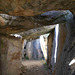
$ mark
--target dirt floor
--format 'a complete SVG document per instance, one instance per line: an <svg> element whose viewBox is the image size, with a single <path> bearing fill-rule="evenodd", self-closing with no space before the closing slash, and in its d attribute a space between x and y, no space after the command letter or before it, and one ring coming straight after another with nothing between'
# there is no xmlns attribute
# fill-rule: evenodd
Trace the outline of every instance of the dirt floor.
<svg viewBox="0 0 75 75"><path fill-rule="evenodd" d="M46 68L46 63L44 61L38 60L26 60L22 62L23 67L22 68L22 73L19 75L50 75L50 73L47 67Z"/></svg>

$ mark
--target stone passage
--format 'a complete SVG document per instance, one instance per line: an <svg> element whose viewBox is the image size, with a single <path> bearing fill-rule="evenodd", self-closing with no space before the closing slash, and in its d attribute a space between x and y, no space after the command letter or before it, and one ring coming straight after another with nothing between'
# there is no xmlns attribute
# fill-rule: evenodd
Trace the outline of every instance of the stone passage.
<svg viewBox="0 0 75 75"><path fill-rule="evenodd" d="M50 75L50 74L47 68L45 67L43 62L39 60L27 60L26 62L26 60L22 62L23 67L22 68L22 73L19 75Z"/></svg>

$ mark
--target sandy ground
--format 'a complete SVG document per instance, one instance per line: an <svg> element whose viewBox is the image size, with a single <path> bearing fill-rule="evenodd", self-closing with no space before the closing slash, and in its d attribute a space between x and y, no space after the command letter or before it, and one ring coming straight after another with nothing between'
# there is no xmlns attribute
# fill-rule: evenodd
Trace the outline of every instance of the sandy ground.
<svg viewBox="0 0 75 75"><path fill-rule="evenodd" d="M44 62L40 60L26 60L22 62L23 68L22 66L22 71L21 75L50 75L50 73L48 69L47 68L46 66L45 68Z"/></svg>

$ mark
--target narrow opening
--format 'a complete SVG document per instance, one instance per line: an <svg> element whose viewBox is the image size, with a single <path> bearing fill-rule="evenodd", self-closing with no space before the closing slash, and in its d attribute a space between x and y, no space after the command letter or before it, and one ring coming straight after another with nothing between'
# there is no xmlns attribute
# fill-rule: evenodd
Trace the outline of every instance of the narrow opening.
<svg viewBox="0 0 75 75"><path fill-rule="evenodd" d="M47 38L49 34L43 34L45 35L41 35L38 39L32 39L34 40L30 39L28 40L24 40L23 44L22 57L22 58L26 60L26 58L30 59L31 60L38 60L42 59L43 60L47 60Z"/></svg>
<svg viewBox="0 0 75 75"><path fill-rule="evenodd" d="M40 38L32 40L24 40L23 55L23 59L28 60L26 59L33 60L37 60L44 59L44 57L41 49Z"/></svg>
<svg viewBox="0 0 75 75"><path fill-rule="evenodd" d="M19 37L23 37L21 35L17 34L9 34L12 36Z"/></svg>
<svg viewBox="0 0 75 75"><path fill-rule="evenodd" d="M43 65L45 65L46 68L47 68L47 63L46 63L46 60L47 60L47 54L49 54L47 53L47 41L48 41L48 37L50 34L46 34L39 36L39 38L35 39L34 38L31 38L31 39L27 40L26 39L23 41L23 47L22 47L23 49L22 49L22 68L25 68L25 66L28 67L30 65L30 67L33 66L33 63L36 64L37 67L37 64L36 63L38 63L41 64L42 67L41 61L43 63ZM58 48L58 34L59 34L59 24L57 24L55 25L55 30L54 30L54 40L53 40L53 48L52 47L51 66L52 66L52 71L54 71L54 67L55 67L56 59L57 58L57 48ZM18 34L11 34L11 36L15 36L15 37L22 37L21 35L18 35ZM38 65L39 67L40 65ZM25 71L25 70L22 70ZM36 69L36 67L35 68ZM39 62L40 62L40 63ZM29 63L29 64L28 64ZM23 72L22 73L23 73ZM48 73L48 72L47 72Z"/></svg>
<svg viewBox="0 0 75 75"><path fill-rule="evenodd" d="M49 74L49 69L48 71L45 69L48 69L47 66L46 62L47 58L47 38L49 34L43 34L45 35L41 35L39 38L35 39L31 40L33 39L25 40L24 40L23 44L22 57L22 69L23 67L22 71L22 75L24 72L24 74L28 73L28 75L30 75L29 71L33 71L31 72L35 71L34 75L35 73L35 75L39 72L41 71L43 75L44 73L48 75L49 75L48 72ZM28 70L30 70L25 73L26 68ZM38 71L37 72L37 70L38 70Z"/></svg>
<svg viewBox="0 0 75 75"><path fill-rule="evenodd" d="M56 43L55 47L55 51L54 56L55 60L54 60L56 64L57 52L58 43L58 39L59 29L59 24L57 24L55 28L55 45Z"/></svg>

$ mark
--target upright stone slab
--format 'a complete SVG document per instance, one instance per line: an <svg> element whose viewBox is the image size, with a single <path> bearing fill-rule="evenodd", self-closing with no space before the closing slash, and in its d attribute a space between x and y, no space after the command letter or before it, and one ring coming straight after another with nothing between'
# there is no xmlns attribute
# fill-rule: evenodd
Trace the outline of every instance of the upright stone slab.
<svg viewBox="0 0 75 75"><path fill-rule="evenodd" d="M47 58L47 64L51 71L51 62L52 50L53 44L54 34L54 30L53 33L52 31L48 37L48 44L46 45L48 45Z"/></svg>
<svg viewBox="0 0 75 75"><path fill-rule="evenodd" d="M54 70L53 75L55 75L56 68L58 63L59 63L60 60L59 60L61 56L63 48L66 38L67 32L66 34L67 30L66 32L66 26L63 22L63 24L59 25L59 37L58 42L59 40L57 53L57 58L55 66L56 66ZM59 66L59 65L58 64L58 66Z"/></svg>
<svg viewBox="0 0 75 75"><path fill-rule="evenodd" d="M38 60L43 59L44 56L43 55L40 45L40 39L36 39L36 40L29 41L26 46L26 55L29 59L33 59Z"/></svg>
<svg viewBox="0 0 75 75"><path fill-rule="evenodd" d="M75 24L73 20L74 19L70 19L70 20L62 25L60 25L59 30L59 45L57 46L59 46L58 50L57 59L56 67L54 72L53 75L74 75L75 73L75 67L74 69L75 65L74 64L70 65L69 64L71 61L72 60L75 58Z"/></svg>
<svg viewBox="0 0 75 75"><path fill-rule="evenodd" d="M20 75L21 69L21 56L22 46L21 42L19 38L12 38L0 37L0 66L1 74L0 75Z"/></svg>

